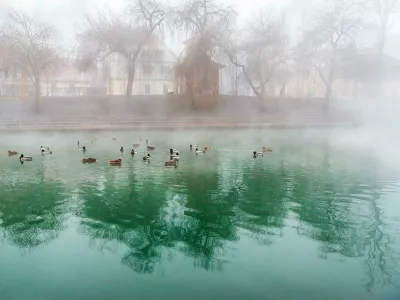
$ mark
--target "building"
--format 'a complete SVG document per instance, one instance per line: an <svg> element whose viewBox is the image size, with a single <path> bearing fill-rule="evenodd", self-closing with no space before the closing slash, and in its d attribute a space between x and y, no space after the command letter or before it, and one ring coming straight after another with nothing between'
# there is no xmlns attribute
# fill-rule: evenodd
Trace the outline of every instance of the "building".
<svg viewBox="0 0 400 300"><path fill-rule="evenodd" d="M47 96L79 96L91 94L93 89L101 89L104 85L101 70L95 66L91 66L84 71L80 71L76 64L72 61L68 61L61 65L56 72L43 76L41 86L42 95ZM105 90L102 94L106 94Z"/></svg>
<svg viewBox="0 0 400 300"><path fill-rule="evenodd" d="M175 77L174 90L175 94L183 94L187 101L191 101L194 108L211 108L217 105L219 98L220 71L224 66L212 60L210 56L206 54L206 49L202 49L199 38L194 38L185 42L186 54L182 62L178 63L175 68Z"/></svg>
<svg viewBox="0 0 400 300"><path fill-rule="evenodd" d="M336 79L333 81L331 97L339 99L351 99L375 97L394 98L400 98L400 61L387 55L383 55L382 60L382 78L379 78L380 71L380 65L377 53L370 49L361 49L357 55L350 58L343 58L340 63L336 65L335 74ZM287 85L287 95L292 97L313 98L321 98L325 97L326 87L318 71L312 65L313 62L309 61L298 67Z"/></svg>
<svg viewBox="0 0 400 300"><path fill-rule="evenodd" d="M90 94L93 89L99 89L102 85L102 79L97 68L90 68L84 72L79 71L75 64L71 60L58 66L57 70L47 74L43 74L41 80L41 90L42 96L74 96ZM4 73L0 73L0 96L15 97L26 97L34 95L35 89L33 82L29 78L29 70L22 68L17 65L11 67L6 77Z"/></svg>
<svg viewBox="0 0 400 300"><path fill-rule="evenodd" d="M137 60L135 67L135 73L132 88L132 94L137 95L153 95L170 93L173 89L173 68L177 61L177 56L168 48L164 42L153 36L143 49ZM128 76L128 66L126 58L118 53L114 53L109 56L103 64L103 74L107 89L107 94L112 95L126 95Z"/></svg>

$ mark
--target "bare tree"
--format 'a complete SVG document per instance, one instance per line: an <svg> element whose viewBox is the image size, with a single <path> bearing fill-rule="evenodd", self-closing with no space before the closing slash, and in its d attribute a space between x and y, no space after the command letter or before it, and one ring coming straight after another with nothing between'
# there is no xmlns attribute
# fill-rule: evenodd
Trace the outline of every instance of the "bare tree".
<svg viewBox="0 0 400 300"><path fill-rule="evenodd" d="M78 38L80 42L80 49L82 60L86 65L90 65L95 61L104 61L110 54L117 53L125 58L127 63L128 77L126 95L132 95L132 86L135 74L135 68L139 57L145 47L152 39L157 30L161 29L167 13L165 6L156 0L138 0L135 4L130 6L128 16L117 16L110 14L108 15L101 13L95 16L87 14L85 22L84 29L78 33Z"/></svg>
<svg viewBox="0 0 400 300"><path fill-rule="evenodd" d="M8 78L12 71L12 68L14 64L15 66L16 54L15 49L13 49L13 47L10 41L5 34L0 34L0 73L4 79Z"/></svg>
<svg viewBox="0 0 400 300"><path fill-rule="evenodd" d="M236 13L231 6L222 6L215 0L187 0L183 5L175 10L174 18L177 29L186 34L187 37L193 38L197 38L198 50L212 56L216 56L220 49L221 40L223 40L227 32L231 32L235 25L236 21Z"/></svg>
<svg viewBox="0 0 400 300"><path fill-rule="evenodd" d="M23 12L14 10L11 10L8 15L4 27L6 40L9 42L9 46L14 51L13 56L13 62L21 68L29 78L35 88L35 98L37 105L41 94L41 81L42 77L45 73L50 72L55 68L59 60L58 52L54 43L55 33L54 28L47 24L35 20Z"/></svg>
<svg viewBox="0 0 400 300"><path fill-rule="evenodd" d="M268 83L269 85L273 79L280 81L284 81L283 74L291 57L291 53L288 40L284 32L283 23L279 20L273 19L269 13L262 12L259 16L250 22L248 24L240 37L231 38L231 42L224 45L231 45L226 48L226 52L231 62L235 65L240 68L242 74L254 93L260 101L264 101L266 96ZM279 73L279 78L274 78ZM238 40L237 44L234 40Z"/></svg>
<svg viewBox="0 0 400 300"><path fill-rule="evenodd" d="M364 0L365 6L367 10L367 16L371 16L373 20L373 27L377 35L377 43L376 48L377 52L376 61L377 65L375 67L378 72L376 72L378 76L378 90L380 89L383 82L384 76L384 63L383 59L384 51L388 36L392 27L397 20L398 22L398 15L396 19L395 17L400 11L400 0Z"/></svg>
<svg viewBox="0 0 400 300"><path fill-rule="evenodd" d="M359 7L355 2L343 0L335 0L327 2L323 10L317 13L313 27L311 31L307 33L305 40L303 58L308 58L311 62L312 66L317 72L325 87L325 98L327 106L331 97L333 84L338 79L343 76L343 67L345 62L355 58L357 54L357 37L364 27L364 22L362 17L359 13Z"/></svg>
<svg viewBox="0 0 400 300"><path fill-rule="evenodd" d="M399 21L395 17L396 13L400 12L400 0L367 0L366 4L368 9L372 14L372 16L375 22L375 27L377 34L378 39L377 44L378 56L382 57L389 32L395 21Z"/></svg>

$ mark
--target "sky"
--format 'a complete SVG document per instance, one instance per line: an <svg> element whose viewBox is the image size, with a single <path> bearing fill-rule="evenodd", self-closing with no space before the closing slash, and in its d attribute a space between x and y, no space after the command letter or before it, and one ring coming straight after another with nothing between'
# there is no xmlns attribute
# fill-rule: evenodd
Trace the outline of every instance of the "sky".
<svg viewBox="0 0 400 300"><path fill-rule="evenodd" d="M129 0L0 0L0 10L9 7L10 3L14 8L21 8L30 14L34 17L52 24L59 30L59 38L62 45L69 46L74 44L74 36L79 24L83 19L85 13L96 11L97 9L104 10L110 10L116 12L122 12ZM311 11L317 6L319 2L331 0L219 0L219 2L235 7L239 14L238 20L239 24L250 18L259 11L266 8L279 15L285 12L285 19L293 38L300 37L302 19L302 12L305 12L305 22L312 22ZM400 24L391 31L386 51L389 54L400 59L400 39ZM178 54L179 46L171 41L167 42L173 51ZM182 0L171 0L167 3L174 4L182 3Z"/></svg>

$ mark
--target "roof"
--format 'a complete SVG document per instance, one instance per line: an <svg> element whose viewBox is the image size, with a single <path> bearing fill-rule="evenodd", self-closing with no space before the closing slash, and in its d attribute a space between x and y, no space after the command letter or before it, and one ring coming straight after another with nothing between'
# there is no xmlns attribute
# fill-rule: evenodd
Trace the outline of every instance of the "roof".
<svg viewBox="0 0 400 300"><path fill-rule="evenodd" d="M190 57L188 57L186 56L183 61L183 62L177 65L176 68L183 68L192 66L193 64L202 60L204 60L204 63L217 67L219 69L221 69L225 67L224 65L217 62L213 61L209 55L203 54L198 54L198 55Z"/></svg>

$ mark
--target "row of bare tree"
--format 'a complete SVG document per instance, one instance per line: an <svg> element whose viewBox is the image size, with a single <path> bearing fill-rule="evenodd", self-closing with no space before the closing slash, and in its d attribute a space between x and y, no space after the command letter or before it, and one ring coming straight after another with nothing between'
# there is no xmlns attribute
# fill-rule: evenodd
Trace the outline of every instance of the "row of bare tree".
<svg viewBox="0 0 400 300"><path fill-rule="evenodd" d="M149 46L155 37L163 39L173 33L183 33L185 38L196 37L201 51L222 62L231 64L240 70L240 75L260 100L265 99L268 84L273 80L281 81L283 85L294 69L306 64L318 73L326 89L326 99L330 99L333 83L343 75L343 64L354 59L358 55L360 46L364 40L374 38L377 46L377 58L381 63L387 38L399 7L399 0L336 0L326 1L321 8L315 11L312 23L297 44L290 40L284 23L269 12L263 12L250 19L239 29L236 21L238 14L232 7L222 5L216 0L187 0L178 7L169 6L158 0L138 0L128 6L127 10L120 15L99 12L86 15L77 34L77 45L74 57L79 57L79 66L83 70L104 60L113 53L118 53L126 59L128 74L127 95L131 95L136 65L143 53L151 51ZM65 55L57 45L55 29L51 25L38 21L21 11L10 10L5 19L0 21L0 73L5 77L17 66L25 70L35 88L36 100L41 96L41 80L45 74L53 72L63 62Z"/></svg>

